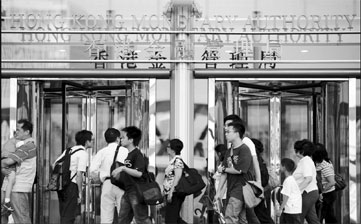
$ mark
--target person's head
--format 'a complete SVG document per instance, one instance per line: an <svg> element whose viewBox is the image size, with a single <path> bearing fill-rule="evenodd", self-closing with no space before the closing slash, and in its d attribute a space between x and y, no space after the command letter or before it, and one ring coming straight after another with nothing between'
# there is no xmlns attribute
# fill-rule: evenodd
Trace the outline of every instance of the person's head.
<svg viewBox="0 0 361 224"><path fill-rule="evenodd" d="M314 151L312 155L312 158L315 163L320 163L324 160L328 162L330 161L328 157L328 154L326 149L324 145L320 143L316 143L315 145L314 143Z"/></svg>
<svg viewBox="0 0 361 224"><path fill-rule="evenodd" d="M33 130L33 124L29 121L25 119L21 119L17 121L15 137L19 140L24 140L31 137Z"/></svg>
<svg viewBox="0 0 361 224"><path fill-rule="evenodd" d="M180 155L181 152L183 148L183 142L181 140L177 139L171 139L169 142L168 146L167 147L167 153L170 155Z"/></svg>
<svg viewBox="0 0 361 224"><path fill-rule="evenodd" d="M235 122L239 122L243 124L244 126L244 123L242 119L237 115L233 114L229 115L224 118L224 126L227 127L230 123Z"/></svg>
<svg viewBox="0 0 361 224"><path fill-rule="evenodd" d="M240 122L233 122L229 124L227 130L225 132L226 137L227 141L232 143L238 139L242 139L245 132L245 128L243 124Z"/></svg>
<svg viewBox="0 0 361 224"><path fill-rule="evenodd" d="M264 146L263 146L262 142L257 139L253 138L251 138L252 142L254 143L257 154L261 154L264 150Z"/></svg>
<svg viewBox="0 0 361 224"><path fill-rule="evenodd" d="M291 159L287 158L283 158L281 161L281 171L283 172L287 171L290 174L292 174L296 168L296 166L295 162Z"/></svg>
<svg viewBox="0 0 361 224"><path fill-rule="evenodd" d="M86 130L82 130L78 132L77 132L75 136L76 145L81 145L85 147L86 148L88 148L92 146L92 137L93 135L91 131Z"/></svg>
<svg viewBox="0 0 361 224"><path fill-rule="evenodd" d="M121 138L121 145L127 148L130 147L136 147L138 146L141 139L142 133L140 129L134 126L129 126L122 129Z"/></svg>
<svg viewBox="0 0 361 224"><path fill-rule="evenodd" d="M117 129L113 128L109 128L105 131L104 136L106 141L109 145L109 143L118 142L120 138L120 131Z"/></svg>
<svg viewBox="0 0 361 224"><path fill-rule="evenodd" d="M215 150L219 158L219 161L223 161L225 157L225 154L227 150L227 148L225 144L218 144L215 148Z"/></svg>
<svg viewBox="0 0 361 224"><path fill-rule="evenodd" d="M300 157L309 156L311 157L314 151L314 144L310 141L306 139L304 139L302 140L296 141L294 145L294 151L295 149L296 156Z"/></svg>

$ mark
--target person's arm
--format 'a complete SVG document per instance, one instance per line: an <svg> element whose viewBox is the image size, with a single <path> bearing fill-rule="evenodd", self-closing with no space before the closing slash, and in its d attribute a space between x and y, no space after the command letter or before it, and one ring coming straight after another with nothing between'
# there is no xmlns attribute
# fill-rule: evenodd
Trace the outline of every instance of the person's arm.
<svg viewBox="0 0 361 224"><path fill-rule="evenodd" d="M280 207L277 211L277 216L280 216L282 213L289 198L287 195L282 194L283 198L282 196L283 200L282 203Z"/></svg>
<svg viewBox="0 0 361 224"><path fill-rule="evenodd" d="M178 168L174 169L174 176L175 174L173 184L171 187L169 192L167 196L167 201L170 202L171 202L172 197L175 187L177 186L180 179L182 175L183 169L181 168Z"/></svg>
<svg viewBox="0 0 361 224"><path fill-rule="evenodd" d="M299 185L299 189L305 189L312 181L312 176L306 176L308 177L304 177L302 181Z"/></svg>
<svg viewBox="0 0 361 224"><path fill-rule="evenodd" d="M233 168L235 167L230 167L228 168L224 168L224 173L235 174L242 174L242 170L237 170Z"/></svg>
<svg viewBox="0 0 361 224"><path fill-rule="evenodd" d="M336 182L335 181L334 175L333 175L326 177L327 181L327 185L326 183L323 190L326 191L333 187L334 186Z"/></svg>
<svg viewBox="0 0 361 224"><path fill-rule="evenodd" d="M83 176L83 172L79 171L77 171L76 180L77 185L78 189L78 203L81 203L82 199L82 192Z"/></svg>

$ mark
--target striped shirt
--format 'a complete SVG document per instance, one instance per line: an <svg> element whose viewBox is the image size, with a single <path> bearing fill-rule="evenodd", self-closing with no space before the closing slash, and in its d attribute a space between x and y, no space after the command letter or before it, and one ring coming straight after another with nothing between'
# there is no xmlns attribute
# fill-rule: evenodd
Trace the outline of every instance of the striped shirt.
<svg viewBox="0 0 361 224"><path fill-rule="evenodd" d="M36 147L34 139L30 138L24 140L21 146L18 147L14 153L10 153L7 157L12 159L16 162L17 168L16 167L15 183L12 189L13 192L31 192L35 177L36 173ZM5 178L3 183L2 190L5 190L8 183L7 177Z"/></svg>
<svg viewBox="0 0 361 224"><path fill-rule="evenodd" d="M320 163L317 163L316 165L316 169L317 171L321 171L321 176L323 189L325 189L325 185L328 183L327 178L327 177L335 175L334 170L332 163L329 163L324 160ZM335 186L333 186L328 190L323 192L323 193L327 193L335 190Z"/></svg>

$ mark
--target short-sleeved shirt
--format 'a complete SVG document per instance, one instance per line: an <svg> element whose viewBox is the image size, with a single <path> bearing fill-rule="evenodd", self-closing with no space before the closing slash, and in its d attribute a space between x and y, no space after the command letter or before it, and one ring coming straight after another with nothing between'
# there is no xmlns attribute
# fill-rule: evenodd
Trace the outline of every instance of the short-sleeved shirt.
<svg viewBox="0 0 361 224"><path fill-rule="evenodd" d="M226 151L225 158L222 164L224 167L228 168L232 167L237 170L243 172L240 174L231 174L227 173L227 198L232 197L242 200L243 191L242 189L245 184L247 180L253 180L252 175L250 171L252 164L252 156L250 150L246 144L242 144L242 145L238 147L233 149L233 155L231 155L231 148Z"/></svg>
<svg viewBox="0 0 361 224"><path fill-rule="evenodd" d="M76 174L78 171L81 172L86 172L86 171L88 164L88 154L84 146L80 145L76 145L71 148L70 153L74 152L75 150L80 149L70 156L70 165L69 169L71 172L72 183L77 183L76 180ZM61 156L57 158L54 164L61 158L65 155L66 151L67 150L64 150Z"/></svg>
<svg viewBox="0 0 361 224"><path fill-rule="evenodd" d="M320 163L316 164L316 169L317 171L321 171L321 176L323 189L325 189L325 185L328 183L327 178L327 177L336 175L335 174L334 172L334 168L332 164L333 163L328 163L328 162L324 160ZM333 186L328 190L323 192L323 193L327 193L335 190L335 186Z"/></svg>
<svg viewBox="0 0 361 224"><path fill-rule="evenodd" d="M129 168L134 169L144 174L146 167L145 159L141 151L137 148L129 152L127 157L124 161L124 165ZM139 183L141 183L145 181L144 177L142 176L139 178L128 175L126 175L125 187L125 191L128 191L135 188L134 182Z"/></svg>
<svg viewBox="0 0 361 224"><path fill-rule="evenodd" d="M293 174L294 177L299 187L304 178L307 177L312 177L312 178L311 182L304 188L299 190L302 191L300 192L306 191L307 193L315 190L318 190L317 186L316 175L317 175L315 166L313 160L308 156L304 156L299 162L297 165L297 167Z"/></svg>
<svg viewBox="0 0 361 224"><path fill-rule="evenodd" d="M293 176L289 176L284 180L283 185L281 192L281 194L288 196L288 200L285 206L285 208L284 213L291 214L301 214L302 212L302 195L297 183Z"/></svg>
<svg viewBox="0 0 361 224"><path fill-rule="evenodd" d="M247 145L250 151L252 156L257 156L255 145L251 139L247 137L245 137L242 139L243 143Z"/></svg>
<svg viewBox="0 0 361 224"><path fill-rule="evenodd" d="M15 183L12 189L13 192L31 192L35 177L36 173L36 147L35 142L33 138L29 138L25 140L22 145L17 148L15 152L9 154L7 157L12 159L16 162L17 168L16 167ZM2 190L5 190L8 182L6 178L3 183Z"/></svg>
<svg viewBox="0 0 361 224"><path fill-rule="evenodd" d="M114 157L116 149L118 145L117 143L111 143L106 147L105 147L98 151L98 153L94 156L90 165L89 171L92 172L99 172L99 175L101 182L104 182L107 177L110 177L110 169L113 162ZM124 160L125 160L128 154L128 150L124 147L119 147L119 148L117 156L116 161L120 162L124 164Z"/></svg>
<svg viewBox="0 0 361 224"><path fill-rule="evenodd" d="M165 178L163 184L163 190L164 194L168 194L172 186L173 186L175 174L174 170L178 168L181 169L185 168L184 167L184 165L183 161L180 156L176 155L169 163L169 164L165 170Z"/></svg>

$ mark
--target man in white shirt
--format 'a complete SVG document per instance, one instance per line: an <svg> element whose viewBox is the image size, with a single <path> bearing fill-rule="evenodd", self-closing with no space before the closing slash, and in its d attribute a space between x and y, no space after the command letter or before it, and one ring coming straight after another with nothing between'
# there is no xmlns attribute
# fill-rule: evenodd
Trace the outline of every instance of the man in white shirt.
<svg viewBox="0 0 361 224"><path fill-rule="evenodd" d="M86 171L88 164L88 152L85 150L92 147L92 140L93 133L87 130L83 130L76 133L75 137L76 145L70 148L70 153L71 153L69 170L71 171L71 183L64 189L58 192L60 216L60 223L63 224L74 223L77 216L80 215L80 206L82 199L82 194L83 176ZM60 159L64 156L67 150L64 150L61 156L57 158L54 164Z"/></svg>
<svg viewBox="0 0 361 224"><path fill-rule="evenodd" d="M106 141L108 145L97 152L97 153L92 160L90 167L90 175L93 180L99 179L102 183L101 204L101 223L113 223L114 215L114 210L116 206L119 215L120 206L120 202L123 195L124 191L118 187L112 184L110 180L110 171L113 161L117 147L120 141L120 131L114 128L108 128L104 135ZM128 150L124 147L119 147L117 157L117 161L123 163L126 158L128 154Z"/></svg>

